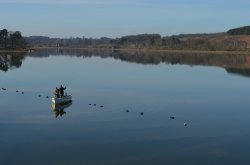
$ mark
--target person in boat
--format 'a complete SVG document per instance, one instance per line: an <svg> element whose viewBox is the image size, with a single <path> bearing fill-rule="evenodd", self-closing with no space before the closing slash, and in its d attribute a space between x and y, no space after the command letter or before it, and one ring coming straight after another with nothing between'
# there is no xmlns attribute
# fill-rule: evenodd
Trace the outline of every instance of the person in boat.
<svg viewBox="0 0 250 165"><path fill-rule="evenodd" d="M66 88L67 87L63 87L62 84L59 89L59 93L61 98L64 97L64 91Z"/></svg>
<svg viewBox="0 0 250 165"><path fill-rule="evenodd" d="M54 90L54 94L55 98L59 98L59 90L56 86L55 92Z"/></svg>

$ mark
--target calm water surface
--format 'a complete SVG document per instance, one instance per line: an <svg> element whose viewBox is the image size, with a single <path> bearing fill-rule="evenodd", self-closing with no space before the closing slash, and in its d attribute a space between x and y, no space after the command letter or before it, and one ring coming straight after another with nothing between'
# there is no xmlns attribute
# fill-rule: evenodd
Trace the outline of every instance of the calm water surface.
<svg viewBox="0 0 250 165"><path fill-rule="evenodd" d="M1 68L0 73L0 88L6 88L6 90L0 89L0 164L7 165L23 164L28 165L113 165L150 165L154 164L161 165L169 164L174 165L184 164L189 165L197 164L208 165L249 164L250 132L250 81L247 56L232 56L180 55L168 55L138 54L90 52L46 52L42 51L26 55L4 54L0 55ZM62 84L67 86L66 92L74 97L72 104L61 107L52 107L51 99L54 88ZM176 119L169 119L172 115ZM186 128L183 123L187 123Z"/></svg>

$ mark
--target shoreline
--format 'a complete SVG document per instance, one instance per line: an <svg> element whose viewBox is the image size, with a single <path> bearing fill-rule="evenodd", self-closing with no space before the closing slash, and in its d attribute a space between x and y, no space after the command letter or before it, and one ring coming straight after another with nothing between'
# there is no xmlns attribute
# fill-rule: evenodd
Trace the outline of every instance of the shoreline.
<svg viewBox="0 0 250 165"><path fill-rule="evenodd" d="M22 53L29 52L29 50L0 50L0 53Z"/></svg>
<svg viewBox="0 0 250 165"><path fill-rule="evenodd" d="M96 50L111 51L118 51L135 52L133 51L142 52L159 52L165 53L163 52L170 53L191 53L208 54L232 54L236 55L239 54L246 55L250 55L250 50L246 50L240 51L241 50L235 51L218 51L200 50L188 50L190 49L184 50L180 50L154 49L141 49L123 48L118 49L104 48L80 48L62 47L35 47L25 50L0 50L0 53L26 53L39 50L51 49L66 50L87 50L92 51Z"/></svg>
<svg viewBox="0 0 250 165"><path fill-rule="evenodd" d="M97 50L114 51L124 51L131 52L135 51L140 52L154 52L179 53L192 53L209 54L235 54L235 55L239 54L250 55L250 50L245 50L239 51L241 50L233 51L224 51L220 50L216 51L202 50L192 50L186 49L188 50L181 50L175 49L177 50L157 49L142 49L124 48L117 49L105 48L80 48L62 47L35 47L31 50L37 51L35 50L50 49L67 50L88 50L92 51Z"/></svg>

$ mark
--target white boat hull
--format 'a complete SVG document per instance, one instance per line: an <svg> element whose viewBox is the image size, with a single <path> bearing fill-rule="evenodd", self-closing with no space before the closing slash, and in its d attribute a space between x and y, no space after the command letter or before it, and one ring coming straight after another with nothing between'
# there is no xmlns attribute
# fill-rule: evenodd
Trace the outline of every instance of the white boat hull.
<svg viewBox="0 0 250 165"><path fill-rule="evenodd" d="M72 101L72 97L73 96L69 95L61 98L52 98L52 103L57 104L61 104L66 103Z"/></svg>
<svg viewBox="0 0 250 165"><path fill-rule="evenodd" d="M68 108L69 107L72 105L72 101L69 102L61 104L54 104L53 102L52 106L52 109L55 111Z"/></svg>

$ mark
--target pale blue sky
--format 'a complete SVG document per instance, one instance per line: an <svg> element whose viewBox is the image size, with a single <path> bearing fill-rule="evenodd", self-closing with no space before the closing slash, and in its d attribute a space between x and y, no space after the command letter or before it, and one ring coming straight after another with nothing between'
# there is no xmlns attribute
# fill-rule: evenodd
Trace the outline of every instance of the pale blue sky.
<svg viewBox="0 0 250 165"><path fill-rule="evenodd" d="M52 37L83 37L100 37L104 36L111 37L118 37L131 34L152 33L158 33L163 36L175 34L186 33L221 32L226 31L230 28L247 25L250 25L250 12L249 8L250 4L250 0L0 0L0 29L6 28L10 30L20 30L25 36L36 35L44 35Z"/></svg>

